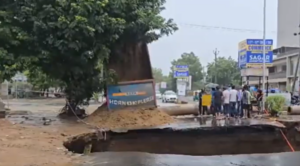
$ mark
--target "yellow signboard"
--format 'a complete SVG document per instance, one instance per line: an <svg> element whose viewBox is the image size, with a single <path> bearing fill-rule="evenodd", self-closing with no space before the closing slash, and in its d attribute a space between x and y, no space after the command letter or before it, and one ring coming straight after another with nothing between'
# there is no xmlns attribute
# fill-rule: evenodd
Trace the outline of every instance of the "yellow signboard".
<svg viewBox="0 0 300 166"><path fill-rule="evenodd" d="M241 50L247 50L248 47L247 42L246 40L242 41L238 44L238 48L239 52Z"/></svg>
<svg viewBox="0 0 300 166"><path fill-rule="evenodd" d="M210 106L211 104L212 99L212 95L210 94L206 94L202 95L202 106Z"/></svg>
<svg viewBox="0 0 300 166"><path fill-rule="evenodd" d="M250 63L246 64L246 67L249 68L263 68L262 64L260 63L253 63L249 64ZM268 67L272 67L273 65L274 64L266 63L265 62L265 66Z"/></svg>

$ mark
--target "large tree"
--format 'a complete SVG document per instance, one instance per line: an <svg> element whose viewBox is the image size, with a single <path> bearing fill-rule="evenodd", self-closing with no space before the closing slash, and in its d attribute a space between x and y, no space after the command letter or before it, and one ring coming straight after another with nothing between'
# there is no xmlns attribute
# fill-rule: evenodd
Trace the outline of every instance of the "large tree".
<svg viewBox="0 0 300 166"><path fill-rule="evenodd" d="M193 84L192 87L195 85L198 85L203 78L204 74L203 73L203 69L202 65L198 56L197 56L192 52L188 53L183 53L180 58L172 61L171 64L171 70L172 72L170 72L169 77L173 78L171 84L173 90L176 91L176 79L174 78L173 77L173 67L177 65L188 65L189 71L189 75L191 75Z"/></svg>
<svg viewBox="0 0 300 166"><path fill-rule="evenodd" d="M160 38L161 36L170 34L177 29L176 25L170 20L166 20L160 16L165 0L143 1L130 0L120 1L98 0L21 0L15 1L3 0L0 5L1 20L1 25L5 26L9 32L10 40L0 40L0 46L5 51L1 51L0 61L13 57L12 59L19 59L26 62L26 66L31 70L39 70L47 76L52 79L61 81L65 85L64 89L68 100L73 106L81 105L85 99L89 100L95 92L104 90L106 84L116 80L111 78L117 74L119 80L126 80L125 76L119 71L128 71L129 75L134 75L129 68L134 68L134 66L128 66L128 62L133 62L136 56L132 56L132 49L127 49L128 43L135 46L140 42L147 44ZM135 69L135 71L147 70L151 72L151 66L148 70L145 66L143 70ZM116 72L110 71L110 68L116 69ZM133 64L140 65L139 60ZM120 63L126 65L120 68ZM122 55L123 50L127 54ZM102 76L101 70L104 71Z"/></svg>
<svg viewBox="0 0 300 166"><path fill-rule="evenodd" d="M173 72L173 67L177 65L188 65L189 71L189 73L192 77L193 82L195 82L199 81L203 79L203 68L200 61L199 57L197 56L192 52L188 53L183 53L180 58L172 61L171 64L171 69Z"/></svg>
<svg viewBox="0 0 300 166"><path fill-rule="evenodd" d="M240 80L240 72L238 68L238 64L237 61L236 61L230 57L226 58L224 57L218 57L215 64L215 62L213 62L208 64L207 73L208 81L222 85L235 84L239 84Z"/></svg>

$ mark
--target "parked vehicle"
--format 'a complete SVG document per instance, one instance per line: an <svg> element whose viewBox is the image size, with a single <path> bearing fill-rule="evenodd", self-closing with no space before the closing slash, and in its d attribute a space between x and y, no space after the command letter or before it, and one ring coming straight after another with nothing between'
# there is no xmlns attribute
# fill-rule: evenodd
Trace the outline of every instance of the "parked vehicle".
<svg viewBox="0 0 300 166"><path fill-rule="evenodd" d="M156 99L162 99L162 93L161 95L160 91L156 91Z"/></svg>
<svg viewBox="0 0 300 166"><path fill-rule="evenodd" d="M177 102L178 98L177 94L175 92L171 91L166 91L162 96L162 102L167 102L165 103L170 102Z"/></svg>

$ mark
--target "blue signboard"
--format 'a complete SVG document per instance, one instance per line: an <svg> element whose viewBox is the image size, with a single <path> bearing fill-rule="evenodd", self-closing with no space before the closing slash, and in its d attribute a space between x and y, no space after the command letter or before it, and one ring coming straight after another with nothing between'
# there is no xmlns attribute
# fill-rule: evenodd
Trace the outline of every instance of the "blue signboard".
<svg viewBox="0 0 300 166"><path fill-rule="evenodd" d="M118 109L126 107L138 107L140 106L144 108L151 108L156 107L156 104L155 95L153 82L148 82L144 83L136 83L132 84L116 85L112 85L107 87L108 107L111 110Z"/></svg>
<svg viewBox="0 0 300 166"><path fill-rule="evenodd" d="M263 39L247 39L239 43L239 55L238 53L239 58L238 59L239 63L239 68L254 67L262 67L263 61L263 56L264 44ZM265 63L267 67L268 67L272 66L273 60L273 40L271 39L266 39L265 42L265 52L266 50L265 59Z"/></svg>
<svg viewBox="0 0 300 166"><path fill-rule="evenodd" d="M263 45L263 39L246 39L247 46L248 45ZM266 39L265 41L265 45L273 45L273 40L271 39Z"/></svg>
<svg viewBox="0 0 300 166"><path fill-rule="evenodd" d="M263 53L252 53L251 51L247 51L247 55L246 53L247 57L246 61L247 65L249 63L263 63ZM272 63L273 61L273 53L271 50L270 52L266 52L265 57L265 63Z"/></svg>
<svg viewBox="0 0 300 166"><path fill-rule="evenodd" d="M182 78L189 77L189 71L174 71L174 73L173 77L176 78Z"/></svg>
<svg viewBox="0 0 300 166"><path fill-rule="evenodd" d="M238 62L239 68L245 68L247 63L247 59L246 52L239 52L239 56L237 57L239 57Z"/></svg>

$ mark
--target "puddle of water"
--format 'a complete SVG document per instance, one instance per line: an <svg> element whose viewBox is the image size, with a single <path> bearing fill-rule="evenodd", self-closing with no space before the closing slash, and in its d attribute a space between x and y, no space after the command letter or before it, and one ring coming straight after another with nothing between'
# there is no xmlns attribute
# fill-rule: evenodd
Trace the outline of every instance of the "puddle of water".
<svg viewBox="0 0 300 166"><path fill-rule="evenodd" d="M83 157L85 163L79 166L142 166L295 166L299 165L300 160L299 156L300 152L290 153L281 153L265 154L243 155L236 155L230 156L226 155L220 156L197 156L175 155L161 155L144 153L134 152L107 152L103 153L94 153L91 155Z"/></svg>

